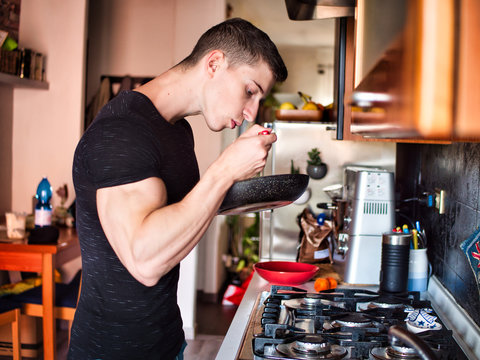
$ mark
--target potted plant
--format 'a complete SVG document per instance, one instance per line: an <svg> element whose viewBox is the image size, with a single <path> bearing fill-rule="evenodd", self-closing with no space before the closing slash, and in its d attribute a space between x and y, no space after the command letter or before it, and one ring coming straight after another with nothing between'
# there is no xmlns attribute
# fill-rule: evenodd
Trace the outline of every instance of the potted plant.
<svg viewBox="0 0 480 360"><path fill-rule="evenodd" d="M326 164L322 160L320 156L320 152L317 147L308 152L307 169L307 174L313 179L322 179L326 174L328 169Z"/></svg>

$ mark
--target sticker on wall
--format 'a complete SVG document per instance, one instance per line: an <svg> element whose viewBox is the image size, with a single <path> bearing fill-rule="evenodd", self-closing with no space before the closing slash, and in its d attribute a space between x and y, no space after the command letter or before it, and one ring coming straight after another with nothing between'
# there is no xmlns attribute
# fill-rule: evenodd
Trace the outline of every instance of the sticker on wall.
<svg viewBox="0 0 480 360"><path fill-rule="evenodd" d="M478 291L480 296L480 229L477 229L469 238L460 244L461 248L467 257L468 260L475 277Z"/></svg>

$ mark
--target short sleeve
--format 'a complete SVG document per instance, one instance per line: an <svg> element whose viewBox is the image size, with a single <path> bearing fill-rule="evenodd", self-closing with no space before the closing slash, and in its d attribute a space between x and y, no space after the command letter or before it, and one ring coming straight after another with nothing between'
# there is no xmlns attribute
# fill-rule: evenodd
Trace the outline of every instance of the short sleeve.
<svg viewBox="0 0 480 360"><path fill-rule="evenodd" d="M97 188L114 186L142 180L154 176L159 176L159 163L158 154L151 149L154 145L151 131L141 123L134 120L135 119L115 118L105 118L91 126L96 127L92 131L85 148L86 152L86 167L92 181Z"/></svg>

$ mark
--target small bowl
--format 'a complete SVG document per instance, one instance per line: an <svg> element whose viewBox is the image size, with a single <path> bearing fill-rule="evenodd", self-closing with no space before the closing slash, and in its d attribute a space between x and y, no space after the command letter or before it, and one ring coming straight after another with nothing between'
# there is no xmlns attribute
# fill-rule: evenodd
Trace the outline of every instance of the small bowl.
<svg viewBox="0 0 480 360"><path fill-rule="evenodd" d="M311 196L311 189L309 188L307 188L303 194L296 200L295 199L294 204L299 205L305 204L306 203L310 200Z"/></svg>
<svg viewBox="0 0 480 360"><path fill-rule="evenodd" d="M436 321L430 324L428 324L421 326L409 320L406 321L407 329L411 332L416 333L420 333L425 331L434 330L440 330L442 329L442 325Z"/></svg>
<svg viewBox="0 0 480 360"><path fill-rule="evenodd" d="M430 330L440 330L442 327L442 325L436 321L437 317L431 314L433 310L426 308L424 309L416 309L410 312L405 320L407 325L407 329L413 333L417 333Z"/></svg>
<svg viewBox="0 0 480 360"><path fill-rule="evenodd" d="M310 264L297 262L279 261L270 261L266 262L262 262L254 264L254 268L261 277L273 284L282 285L300 285L310 280L318 270L317 266Z"/></svg>

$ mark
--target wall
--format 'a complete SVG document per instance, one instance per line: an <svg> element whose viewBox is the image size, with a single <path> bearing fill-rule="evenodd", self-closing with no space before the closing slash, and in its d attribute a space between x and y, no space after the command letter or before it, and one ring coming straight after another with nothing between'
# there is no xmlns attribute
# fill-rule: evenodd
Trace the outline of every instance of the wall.
<svg viewBox="0 0 480 360"><path fill-rule="evenodd" d="M12 210L11 206L12 192L11 193L12 185L12 122L13 114L12 110L13 96L13 90L10 86L0 85L0 166L2 170L0 173L0 216L0 223L4 222L3 214L8 211Z"/></svg>
<svg viewBox="0 0 480 360"><path fill-rule="evenodd" d="M478 285L475 280L474 275L465 255L459 246L465 240L477 229L480 223L480 144L470 143L457 143L448 145L397 144L397 159L396 178L398 198L403 200L421 196L423 192L431 191L437 188L446 190L446 214L440 215L436 210L419 205L415 202L404 203L403 210L411 219L420 220L426 230L428 241L428 258L433 268L433 272L478 325L480 322L480 303Z"/></svg>
<svg viewBox="0 0 480 360"><path fill-rule="evenodd" d="M283 45L279 47L279 51L287 67L289 74L287 79L279 88L280 93L289 93L297 95L298 90L311 96L314 101L325 106L333 102L334 84L333 80L334 74L333 68L334 58L334 47L291 46ZM303 103L299 96L295 96L294 104L300 107ZM323 73L318 72L319 66L323 69Z"/></svg>
<svg viewBox="0 0 480 360"><path fill-rule="evenodd" d="M46 55L46 75L50 85L49 91L15 88L13 98L12 181L12 208L18 211L32 212L32 197L42 176L48 176L54 190L66 183L73 194L71 170L74 149L79 138L83 115L84 73L86 19L87 1L83 0L74 2L57 0L22 0L19 35L19 46L35 49ZM58 205L58 198L54 194L53 203ZM71 195L68 202L74 200Z"/></svg>
<svg viewBox="0 0 480 360"><path fill-rule="evenodd" d="M131 1L127 0L91 1L89 25L88 76L87 101L96 93L102 74L121 76L127 75L153 77L167 70L188 55L193 48L199 36L210 27L224 19L225 15L225 0L214 0L195 2L184 0L170 0L166 1L148 0ZM187 338L194 338L196 291L197 287L211 293L217 292L222 281L220 248L218 242L218 234L221 223L215 219L199 245L182 261L178 294L178 298ZM202 117L196 116L188 119L194 131L195 147L201 174L220 153L221 143L221 134L212 132L206 127ZM198 248L202 249L201 253L212 258L198 258Z"/></svg>

